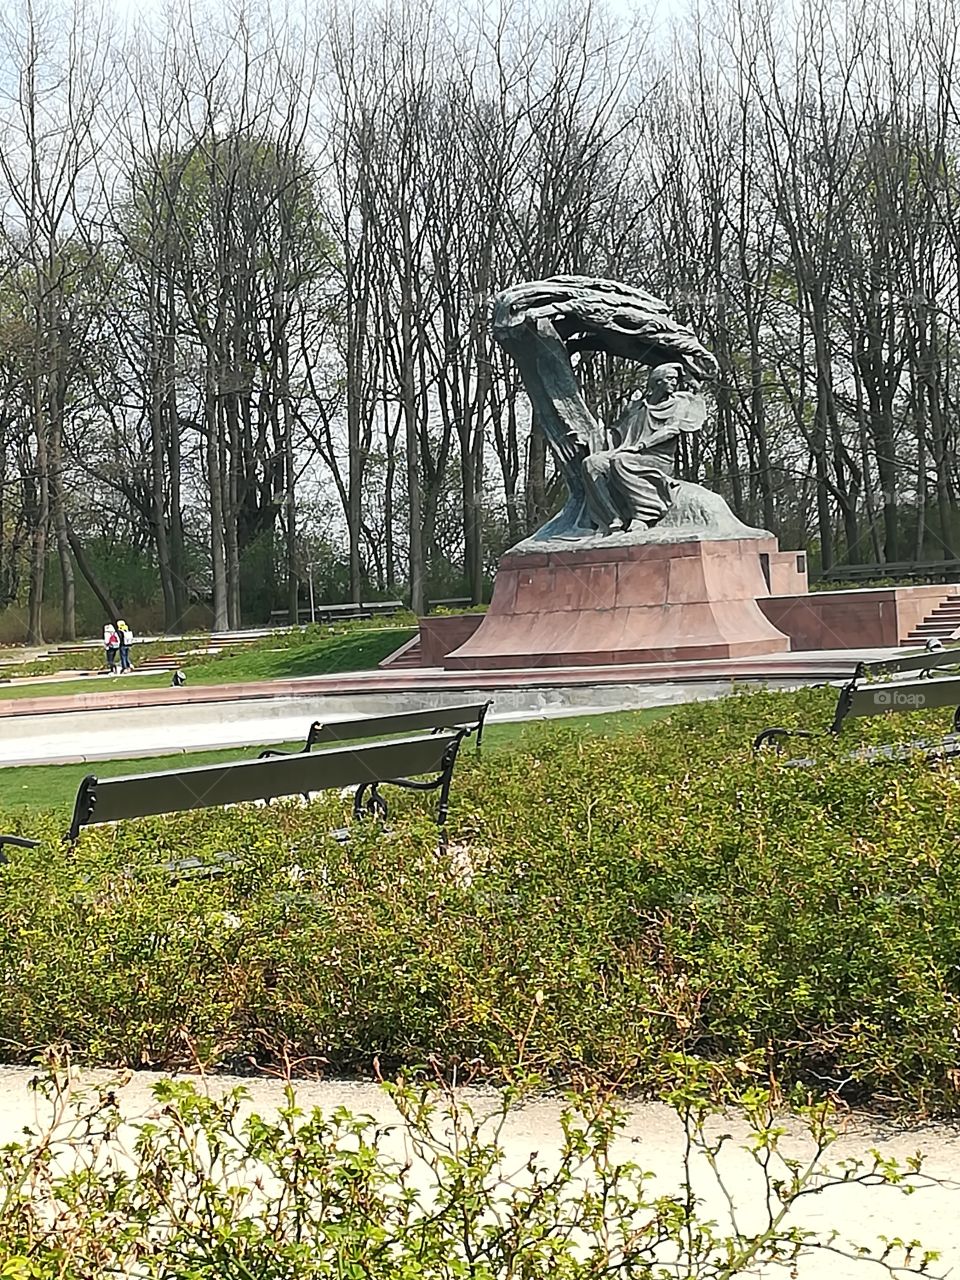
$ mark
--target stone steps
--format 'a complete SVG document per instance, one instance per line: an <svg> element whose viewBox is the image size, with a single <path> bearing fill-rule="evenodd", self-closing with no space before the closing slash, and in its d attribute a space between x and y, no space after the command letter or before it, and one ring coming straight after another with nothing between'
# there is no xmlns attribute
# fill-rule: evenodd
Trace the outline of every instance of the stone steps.
<svg viewBox="0 0 960 1280"><path fill-rule="evenodd" d="M419 668L423 666L423 662L420 635L416 635L402 645L378 664L380 668L392 671L403 669Z"/></svg>
<svg viewBox="0 0 960 1280"><path fill-rule="evenodd" d="M960 597L950 596L941 601L931 613L924 618L902 642L903 645L913 645L935 639L945 642L956 637L960 630Z"/></svg>

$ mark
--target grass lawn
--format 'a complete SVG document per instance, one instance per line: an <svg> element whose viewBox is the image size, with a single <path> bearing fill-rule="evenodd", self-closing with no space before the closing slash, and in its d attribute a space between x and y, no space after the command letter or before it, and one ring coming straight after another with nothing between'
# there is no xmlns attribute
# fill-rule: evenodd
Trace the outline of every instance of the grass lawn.
<svg viewBox="0 0 960 1280"><path fill-rule="evenodd" d="M177 660L192 685L212 685L309 676L372 669L415 633L409 628L358 629L307 640L300 643L279 644L275 647L260 646L224 651L221 655L186 657ZM164 687L170 685L170 674L142 675L135 673L133 677L115 678L89 675L82 679L23 685L0 685L0 700L63 696L119 690L127 679L134 681L137 688Z"/></svg>
<svg viewBox="0 0 960 1280"><path fill-rule="evenodd" d="M302 742L284 744L264 743L257 746L171 754L146 758L120 759L73 765L41 765L0 769L0 811L50 810L71 808L81 779L89 773L104 777L248 759L263 746L283 746L291 750L301 746ZM629 734L672 709L666 707L523 723L491 723L485 728L484 751L532 742L538 734L551 732L548 726L571 726L586 734Z"/></svg>
<svg viewBox="0 0 960 1280"><path fill-rule="evenodd" d="M115 679L90 675L84 678L17 685L0 684L0 700L17 700L50 697L59 697L111 691L124 687L119 678ZM137 689L162 687L170 685L170 673L161 673L154 675L135 675L129 680Z"/></svg>

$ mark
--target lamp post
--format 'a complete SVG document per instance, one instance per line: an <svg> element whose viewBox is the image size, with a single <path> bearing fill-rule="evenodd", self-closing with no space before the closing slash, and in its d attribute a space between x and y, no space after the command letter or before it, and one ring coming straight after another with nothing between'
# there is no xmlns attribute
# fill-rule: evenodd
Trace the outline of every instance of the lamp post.
<svg viewBox="0 0 960 1280"><path fill-rule="evenodd" d="M315 605L314 582L313 572L315 567L315 562L308 562L305 567L308 573L308 581L310 608L310 616L311 624L315 624Z"/></svg>

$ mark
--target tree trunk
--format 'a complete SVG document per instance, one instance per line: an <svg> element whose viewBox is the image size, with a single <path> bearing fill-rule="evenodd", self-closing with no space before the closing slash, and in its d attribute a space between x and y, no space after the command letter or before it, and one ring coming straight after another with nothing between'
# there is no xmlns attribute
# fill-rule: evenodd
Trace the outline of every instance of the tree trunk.
<svg viewBox="0 0 960 1280"><path fill-rule="evenodd" d="M158 333L158 315L159 305L158 290L151 281L147 299L150 342L148 392L149 398L151 480L150 505L151 521L164 607L164 629L168 632L174 628L177 610L167 526L165 483L164 415L165 380L163 344Z"/></svg>
<svg viewBox="0 0 960 1280"><path fill-rule="evenodd" d="M52 517L61 575L62 596L61 605L61 639L69 641L76 640L76 613L75 582L69 542L66 530L66 517L62 489L58 479L52 484Z"/></svg>
<svg viewBox="0 0 960 1280"><path fill-rule="evenodd" d="M31 547L28 604L28 622L26 642L29 645L44 645L42 609L43 605L48 511L47 482L46 477L41 476L38 481L40 496L38 519L31 536Z"/></svg>
<svg viewBox="0 0 960 1280"><path fill-rule="evenodd" d="M85 579L101 605L107 618L115 623L121 613L115 602L96 576L88 561L81 542L75 533L68 519L64 520L65 535L80 572Z"/></svg>
<svg viewBox="0 0 960 1280"><path fill-rule="evenodd" d="M419 616L425 612L424 552L423 547L423 509L419 457L419 446L415 378L412 283L409 274L412 270L413 256L408 212L404 211L402 222L404 264L408 266L408 273L402 283L401 324L402 364L402 405L404 421L409 524L409 579L410 609Z"/></svg>
<svg viewBox="0 0 960 1280"><path fill-rule="evenodd" d="M212 628L215 632L229 629L223 512L223 495L220 438L220 419L216 389L216 379L211 357L208 353L205 372L205 409L207 480L209 489L210 509L213 620Z"/></svg>
<svg viewBox="0 0 960 1280"><path fill-rule="evenodd" d="M176 352L175 331L177 304L172 279L167 285L166 308L166 329L163 342L163 413L170 488L169 505L169 553L174 605L173 616L164 619L167 631L181 631L189 604L186 555L182 519L181 490L181 452L180 425L176 381Z"/></svg>
<svg viewBox="0 0 960 1280"><path fill-rule="evenodd" d="M297 520L295 454L293 440L293 412L290 404L289 389L288 349L284 342L281 358L282 397L281 404L285 482L287 604L290 625L296 626L299 622L299 578L297 558Z"/></svg>
<svg viewBox="0 0 960 1280"><path fill-rule="evenodd" d="M46 425L39 403L38 390L35 386L34 423L36 442L36 486L37 498L34 526L31 533L30 573L29 578L27 644L40 645L44 644L43 625L43 608L48 527L50 512L49 477L46 438Z"/></svg>

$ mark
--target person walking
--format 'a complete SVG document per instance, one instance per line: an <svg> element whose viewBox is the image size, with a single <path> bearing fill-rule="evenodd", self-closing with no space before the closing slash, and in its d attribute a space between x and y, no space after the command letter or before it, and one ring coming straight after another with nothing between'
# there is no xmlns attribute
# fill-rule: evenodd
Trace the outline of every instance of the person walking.
<svg viewBox="0 0 960 1280"><path fill-rule="evenodd" d="M112 622L108 622L103 629L103 641L105 653L106 669L112 675L117 675L116 662L120 646L120 639L117 628Z"/></svg>
<svg viewBox="0 0 960 1280"><path fill-rule="evenodd" d="M117 624L119 639L120 673L123 674L133 669L130 659L130 648L134 639L134 634L124 620L120 620Z"/></svg>

